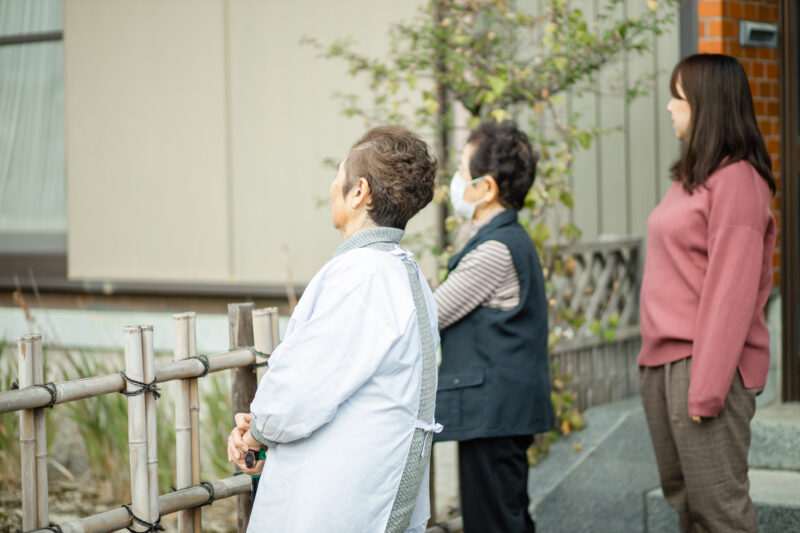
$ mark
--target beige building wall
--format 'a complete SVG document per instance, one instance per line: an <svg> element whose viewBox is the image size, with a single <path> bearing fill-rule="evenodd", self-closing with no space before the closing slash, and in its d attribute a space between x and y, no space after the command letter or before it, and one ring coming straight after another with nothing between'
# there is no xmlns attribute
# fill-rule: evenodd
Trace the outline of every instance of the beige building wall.
<svg viewBox="0 0 800 533"><path fill-rule="evenodd" d="M341 116L333 91L363 92L363 82L349 78L342 63L318 58L315 49L297 44L304 34L326 43L351 34L371 55L384 53L390 23L411 17L423 0L404 2L284 0L256 1L109 1L73 0L64 3L64 26L69 276L73 279L165 282L256 283L282 287L289 276L296 283L307 282L340 242L340 235L331 227L328 208L317 204L326 198L335 172L322 164L325 158L340 158L365 129L363 122ZM434 210L430 208L418 216L409 230L434 223Z"/></svg>
<svg viewBox="0 0 800 533"><path fill-rule="evenodd" d="M328 208L318 202L326 199L334 171L322 164L325 158L340 158L366 128L360 120L343 117L333 91L365 93L363 80L350 78L342 62L320 59L313 48L297 44L302 36L314 36L325 44L348 35L358 40L359 48L377 56L385 52L390 23L410 18L425 0L398 2L291 0L171 0L110 1L72 0L64 3L64 28L69 276L73 279L120 281L262 284L282 288L289 279L300 285L308 281L341 240L331 227ZM623 86L645 72L655 77L651 94L627 105L619 95L607 93L568 97L567 107L582 112L585 126L620 128L578 154L574 167L575 208L571 216L588 241L603 235L644 235L647 216L669 186L668 168L679 150L667 111L669 73L679 58L678 27L653 40L655 54L633 55L603 75L603 85ZM408 228L412 232L434 224L436 210L429 206ZM619 6L620 14L646 8L645 3L629 0ZM593 15L595 1L579 0L587 14ZM435 269L428 265L428 278L435 278ZM526 1L535 10L539 0Z"/></svg>
<svg viewBox="0 0 800 533"><path fill-rule="evenodd" d="M677 21L673 28L652 39L653 54L630 54L620 63L601 73L598 93L568 98L567 106L582 114L581 126L613 130L610 134L601 136L589 149L580 151L575 158L573 186L575 194L575 208L572 213L573 221L582 231L583 241L589 241L608 236L646 236L646 219L671 184L668 168L679 154L680 146L674 134L666 107L670 99L669 82L672 69L680 59L679 29ZM652 76L648 94L626 104L622 91L642 75ZM618 14L632 16L648 7L644 1L628 0L617 6ZM572 4L581 6L588 17L592 16L597 3L590 0L578 0Z"/></svg>

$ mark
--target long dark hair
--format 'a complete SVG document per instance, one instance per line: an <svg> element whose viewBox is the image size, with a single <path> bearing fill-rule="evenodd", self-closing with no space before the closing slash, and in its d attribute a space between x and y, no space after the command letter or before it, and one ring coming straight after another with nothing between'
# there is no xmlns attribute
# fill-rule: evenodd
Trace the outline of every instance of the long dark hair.
<svg viewBox="0 0 800 533"><path fill-rule="evenodd" d="M743 160L748 161L766 181L774 195L776 189L771 167L771 160L756 121L751 91L745 71L737 59L721 54L695 54L685 58L677 64L672 73L670 84L672 95L676 98L681 98L677 91L677 84L681 86L691 109L690 132L681 156L671 167L673 180L682 182L684 189L690 194L698 187L704 185L712 173L721 167Z"/></svg>

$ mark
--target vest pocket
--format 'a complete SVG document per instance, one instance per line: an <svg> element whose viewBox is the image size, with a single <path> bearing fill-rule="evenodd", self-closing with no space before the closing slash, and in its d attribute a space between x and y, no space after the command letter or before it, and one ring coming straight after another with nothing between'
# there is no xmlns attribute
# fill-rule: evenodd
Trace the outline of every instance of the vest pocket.
<svg viewBox="0 0 800 533"><path fill-rule="evenodd" d="M437 396L435 416L436 420L444 426L444 432L457 430L477 424L480 420L480 413L474 412L474 407L465 404L465 394L469 392L464 390L482 385L484 381L484 371L470 371L450 374L440 374L438 378Z"/></svg>

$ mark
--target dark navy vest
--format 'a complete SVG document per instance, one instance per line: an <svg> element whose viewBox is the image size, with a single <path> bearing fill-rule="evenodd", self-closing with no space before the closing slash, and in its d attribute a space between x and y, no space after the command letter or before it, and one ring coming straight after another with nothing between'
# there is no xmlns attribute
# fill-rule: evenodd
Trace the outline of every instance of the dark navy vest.
<svg viewBox="0 0 800 533"><path fill-rule="evenodd" d="M550 430L554 423L550 394L549 365L547 350L548 328L547 308L542 270L534 245L527 233L517 220L517 211L509 209L497 215L477 232L449 262L449 270L453 271L464 256L485 241L494 240L503 243L510 252L520 283L520 301L518 306L508 311L480 306L456 323L441 331L442 362L439 373L435 419L444 426L443 432L434 437L435 441L464 440L479 438L536 434Z"/></svg>

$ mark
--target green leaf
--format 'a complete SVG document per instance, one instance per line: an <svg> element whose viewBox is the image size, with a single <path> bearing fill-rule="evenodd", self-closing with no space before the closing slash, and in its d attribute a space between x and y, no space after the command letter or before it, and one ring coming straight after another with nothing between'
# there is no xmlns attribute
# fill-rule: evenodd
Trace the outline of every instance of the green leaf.
<svg viewBox="0 0 800 533"><path fill-rule="evenodd" d="M592 138L589 132L583 131L579 131L581 132L576 133L575 137L578 142L584 149L588 149L590 147Z"/></svg>
<svg viewBox="0 0 800 533"><path fill-rule="evenodd" d="M432 98L429 98L424 101L426 111L430 115L436 114L439 108L439 102Z"/></svg>
<svg viewBox="0 0 800 533"><path fill-rule="evenodd" d="M506 120L510 120L511 118L509 114L503 109L495 109L490 112L491 117L495 119L498 122L502 122Z"/></svg>
<svg viewBox="0 0 800 533"><path fill-rule="evenodd" d="M534 243L541 244L547 241L550 237L550 230L548 226L543 222L539 221L529 230L529 235Z"/></svg>
<svg viewBox="0 0 800 533"><path fill-rule="evenodd" d="M498 76L488 76L486 81L491 89L495 96L500 96L504 91L507 85L507 78Z"/></svg>

